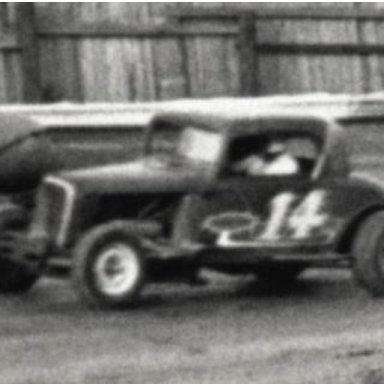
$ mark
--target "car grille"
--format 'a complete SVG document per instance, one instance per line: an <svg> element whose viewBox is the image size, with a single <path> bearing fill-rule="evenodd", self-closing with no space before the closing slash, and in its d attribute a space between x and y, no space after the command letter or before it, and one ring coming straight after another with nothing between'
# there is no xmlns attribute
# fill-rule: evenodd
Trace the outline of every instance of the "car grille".
<svg viewBox="0 0 384 384"><path fill-rule="evenodd" d="M39 235L48 238L50 243L58 246L62 241L63 222L64 212L66 208L66 190L58 185L48 182L44 182L39 191L37 198L37 203L31 230L35 236Z"/></svg>

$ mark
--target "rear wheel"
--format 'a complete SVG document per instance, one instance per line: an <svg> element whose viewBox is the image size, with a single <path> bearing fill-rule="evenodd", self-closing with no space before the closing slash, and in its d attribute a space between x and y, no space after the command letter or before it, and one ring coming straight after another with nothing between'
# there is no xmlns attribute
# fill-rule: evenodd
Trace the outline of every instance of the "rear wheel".
<svg viewBox="0 0 384 384"><path fill-rule="evenodd" d="M377 212L369 217L361 226L353 243L352 253L353 263L353 270L356 281L364 288L370 292L374 296L384 296L384 212Z"/></svg>
<svg viewBox="0 0 384 384"><path fill-rule="evenodd" d="M6 254L6 250L2 250L4 254L0 254L0 293L22 293L30 289L36 282L40 276L39 272L33 271L26 266L8 259ZM27 224L27 214L23 209L12 204L5 204L0 207L0 236L6 236L7 232L23 231Z"/></svg>
<svg viewBox="0 0 384 384"><path fill-rule="evenodd" d="M144 251L137 236L132 233L132 226L126 227L122 222L102 225L88 232L79 242L75 248L73 258L73 267L72 274L74 285L83 300L88 304L92 306L115 308L123 308L131 306L136 303L146 280L146 260Z"/></svg>

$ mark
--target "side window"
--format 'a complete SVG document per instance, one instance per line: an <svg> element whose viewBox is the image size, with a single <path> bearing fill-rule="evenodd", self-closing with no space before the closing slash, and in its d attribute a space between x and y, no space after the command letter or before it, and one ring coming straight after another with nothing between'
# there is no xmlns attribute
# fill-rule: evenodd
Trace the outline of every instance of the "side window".
<svg viewBox="0 0 384 384"><path fill-rule="evenodd" d="M249 163L254 162L254 168L256 168L256 163L263 158L263 154L267 141L267 137L264 135L246 135L238 138L234 138L230 144L228 150L225 167L225 176L247 176L247 162Z"/></svg>
<svg viewBox="0 0 384 384"><path fill-rule="evenodd" d="M252 136L248 135L243 137L234 139L230 146L227 159L226 174L229 176L238 176L249 177L266 176L270 177L283 176L296 176L309 177L316 163L319 151L317 143L310 137L294 135L280 134L277 132L272 135L257 135Z"/></svg>

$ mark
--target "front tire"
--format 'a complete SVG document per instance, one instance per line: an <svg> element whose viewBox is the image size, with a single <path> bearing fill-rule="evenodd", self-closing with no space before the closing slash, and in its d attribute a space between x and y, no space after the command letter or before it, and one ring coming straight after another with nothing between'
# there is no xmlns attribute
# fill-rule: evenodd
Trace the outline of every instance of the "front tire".
<svg viewBox="0 0 384 384"><path fill-rule="evenodd" d="M133 234L131 226L126 226L121 221L100 226L90 231L80 239L74 250L72 275L73 283L81 298L89 305L95 307L116 308L126 308L136 303L138 299L146 280L146 260L145 253L137 236Z"/></svg>
<svg viewBox="0 0 384 384"><path fill-rule="evenodd" d="M366 289L374 296L384 296L384 212L378 212L371 215L361 226L353 243L352 251L353 271L355 278L359 285Z"/></svg>

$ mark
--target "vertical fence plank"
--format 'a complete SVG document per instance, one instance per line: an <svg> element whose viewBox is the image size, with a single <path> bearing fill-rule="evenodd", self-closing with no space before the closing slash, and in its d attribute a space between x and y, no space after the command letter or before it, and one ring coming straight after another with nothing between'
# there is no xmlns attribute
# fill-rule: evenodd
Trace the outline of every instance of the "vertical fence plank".
<svg viewBox="0 0 384 384"><path fill-rule="evenodd" d="M119 40L115 39L111 40L106 47L106 54L108 65L108 100L113 102L120 101L129 100L129 75L127 75L129 67L125 59L123 42Z"/></svg>
<svg viewBox="0 0 384 384"><path fill-rule="evenodd" d="M255 44L256 34L255 21L253 15L242 15L239 20L239 37L238 46L239 44L240 78L241 90L244 95L248 95L257 94L259 85L258 86L257 76L258 72L254 46Z"/></svg>
<svg viewBox="0 0 384 384"><path fill-rule="evenodd" d="M226 63L227 71L227 91L229 95L235 96L241 94L240 75L239 76L240 70L240 61L237 50L237 40L234 38L224 39L225 51L225 55L224 62Z"/></svg>
<svg viewBox="0 0 384 384"><path fill-rule="evenodd" d="M0 76L0 103L6 103L7 101L7 96L6 89L7 91L6 79L4 76ZM0 74L5 74L6 72L6 68L4 64L3 55L1 55L0 58Z"/></svg>
<svg viewBox="0 0 384 384"><path fill-rule="evenodd" d="M83 92L85 100L92 101L104 101L108 100L108 83L107 74L105 41L104 43L102 39L83 39L79 48L80 60L81 76L83 80Z"/></svg>
<svg viewBox="0 0 384 384"><path fill-rule="evenodd" d="M162 100L188 96L188 92L187 87L186 74L183 67L183 55L188 54L182 50L180 39L164 38L166 39L160 39L153 44L153 53L155 70L156 88L156 97Z"/></svg>
<svg viewBox="0 0 384 384"><path fill-rule="evenodd" d="M38 41L35 20L35 12L34 3L17 3L17 31L22 50L22 66L24 85L24 100L27 102L37 102L41 100L41 89L40 70Z"/></svg>
<svg viewBox="0 0 384 384"><path fill-rule="evenodd" d="M20 54L14 52L4 53L4 64L5 74L6 98L5 103L15 103L23 101L23 78L21 60Z"/></svg>
<svg viewBox="0 0 384 384"><path fill-rule="evenodd" d="M57 60L61 70L57 72L58 81L61 85L63 98L67 100L82 100L82 82L79 71L78 52L78 41L71 39L57 39Z"/></svg>

